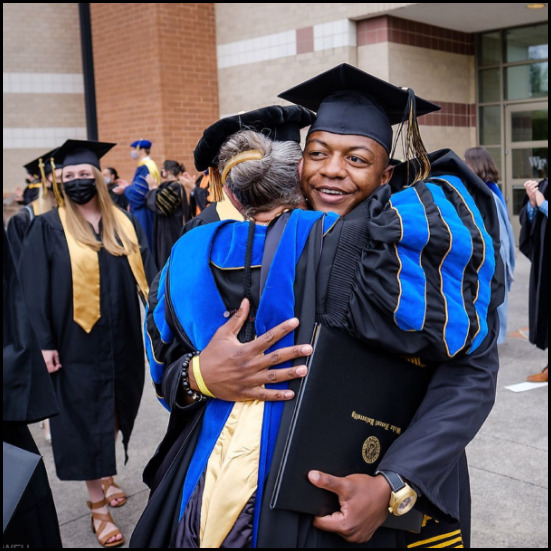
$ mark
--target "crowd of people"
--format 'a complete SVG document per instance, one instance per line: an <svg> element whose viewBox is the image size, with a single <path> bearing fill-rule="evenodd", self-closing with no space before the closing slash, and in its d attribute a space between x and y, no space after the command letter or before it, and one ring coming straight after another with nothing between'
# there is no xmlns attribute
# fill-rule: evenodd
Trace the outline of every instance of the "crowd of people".
<svg viewBox="0 0 551 551"><path fill-rule="evenodd" d="M157 396L171 414L166 433L143 473L151 495L130 540L130 547L413 547L430 538L457 546L470 544L470 492L465 447L474 438L494 404L499 346L507 335L507 296L514 278L516 242L496 167L487 149L469 148L462 159L450 150L426 152L416 119L440 107L344 63L279 95L292 105L267 107L219 120L206 129L193 154L198 177L190 175L181 162L166 159L160 169L151 156L152 142L141 138L129 144L137 166L131 181L121 178L115 168L101 165L101 160L116 144L71 139L26 165L29 185L20 198L22 207L4 227L4 442L37 454L27 423L49 419L56 472L59 479L85 481L92 528L103 547L115 547L127 542L111 513L128 500L116 481L115 444L120 433L126 457L146 378L144 349ZM430 379L415 417L380 459L374 474L308 472L309 482L338 495L341 510L320 518L272 506L271 500L301 378L306 377L310 337L316 323L332 327L389 356L398 355L429 369ZM525 182L527 197L521 215L520 250L530 258L530 343L547 350L547 180ZM59 528L46 474L42 467L23 514L15 512L3 542L60 548ZM391 126L405 133L404 162L394 162L398 140ZM415 512L420 520L415 530L400 528L400 519ZM527 379L547 382L547 367ZM300 146L302 128L308 128L304 149Z"/></svg>

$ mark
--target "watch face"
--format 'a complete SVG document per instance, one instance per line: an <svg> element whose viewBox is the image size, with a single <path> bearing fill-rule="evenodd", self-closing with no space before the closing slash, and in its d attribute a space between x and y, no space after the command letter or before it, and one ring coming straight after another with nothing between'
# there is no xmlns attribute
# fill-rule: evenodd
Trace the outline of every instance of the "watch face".
<svg viewBox="0 0 551 551"><path fill-rule="evenodd" d="M398 505L397 510L397 515L402 515L408 512L413 506L415 502L415 501L412 496L408 496Z"/></svg>

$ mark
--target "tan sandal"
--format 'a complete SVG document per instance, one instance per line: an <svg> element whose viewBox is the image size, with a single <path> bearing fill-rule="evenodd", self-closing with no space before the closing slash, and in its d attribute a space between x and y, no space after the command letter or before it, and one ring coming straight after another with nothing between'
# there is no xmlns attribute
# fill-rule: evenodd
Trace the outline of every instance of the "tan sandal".
<svg viewBox="0 0 551 551"><path fill-rule="evenodd" d="M123 490L120 488L114 480L113 476L101 480L102 488L103 492L109 506L112 507L120 507L124 505L127 501L127 497ZM119 499L123 499L115 505L111 505L111 500L117 500ZM116 490L110 493L108 492L112 487Z"/></svg>
<svg viewBox="0 0 551 551"><path fill-rule="evenodd" d="M87 504L92 512L91 519L91 523L92 531L95 533L100 544L105 547L114 547L122 545L125 541L120 530L116 526L110 513L102 513L94 512L94 509L98 509L107 506L107 502L104 498L103 500L95 503L88 501ZM110 522L116 529L111 531L106 534L104 533L106 528ZM108 543L108 540L120 534L122 539L113 541ZM100 521L98 528L97 529L94 523L94 519Z"/></svg>

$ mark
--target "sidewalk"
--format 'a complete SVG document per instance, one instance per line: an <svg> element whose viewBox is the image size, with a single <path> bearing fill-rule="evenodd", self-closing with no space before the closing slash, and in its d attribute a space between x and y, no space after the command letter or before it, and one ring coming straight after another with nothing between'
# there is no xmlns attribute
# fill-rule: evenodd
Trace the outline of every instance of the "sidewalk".
<svg viewBox="0 0 551 551"><path fill-rule="evenodd" d="M546 385L524 392L514 392L504 387L523 382L528 374L541 370L547 363L547 352L539 351L527 341L528 277L530 266L528 261L520 252L517 256L516 278L509 299L509 336L506 343L500 346L501 365L495 406L487 421L467 451L470 465L473 519L472 534L472 548L548 548L548 389ZM129 463L124 467L122 445L118 445L118 475L116 480L129 496L127 504L121 508L111 510L115 521L125 536L127 546L133 529L147 501L148 491L141 479L142 471L163 435L169 413L157 402L152 387L147 383L129 447ZM83 482L60 482L55 475L51 446L46 442L39 425L31 425L31 431L44 458L56 504L64 548L92 548L100 546L90 528L90 514L86 505L87 493Z"/></svg>

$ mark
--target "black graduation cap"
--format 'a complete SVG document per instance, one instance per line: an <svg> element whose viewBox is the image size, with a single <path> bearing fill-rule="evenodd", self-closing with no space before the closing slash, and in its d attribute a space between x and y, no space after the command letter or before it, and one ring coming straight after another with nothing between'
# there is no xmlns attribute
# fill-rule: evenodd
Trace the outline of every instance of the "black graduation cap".
<svg viewBox="0 0 551 551"><path fill-rule="evenodd" d="M415 96L411 89L401 88L373 76L348 64L343 63L296 86L279 94L279 97L317 112L317 117L309 132L324 131L340 134L365 136L377 140L390 154L392 146L392 125L408 121L411 115L419 116L441 109L438 105Z"/></svg>
<svg viewBox="0 0 551 551"><path fill-rule="evenodd" d="M82 140L69 139L56 151L55 158L61 163L63 167L81 164L89 164L99 169L100 168L99 159L104 155L117 144L112 143Z"/></svg>
<svg viewBox="0 0 551 551"><path fill-rule="evenodd" d="M203 134L194 151L195 168L200 172L217 165L219 150L226 140L233 134L242 130L253 130L265 134L275 141L293 141L300 142L300 130L314 122L315 114L303 107L295 105L293 106L270 106L235 115L221 119L206 129Z"/></svg>
<svg viewBox="0 0 551 551"><path fill-rule="evenodd" d="M57 158L54 156L58 148L56 148L40 156L27 164L23 165L29 175L39 178L41 177L40 165L41 161L43 164L44 174L47 175L51 173L52 171L51 159L53 158L57 165Z"/></svg>

